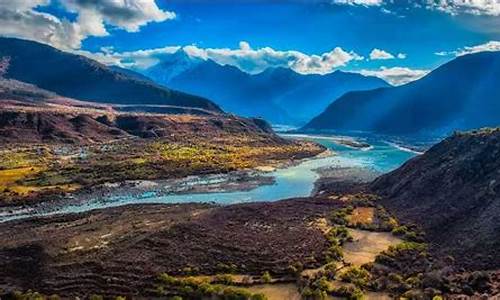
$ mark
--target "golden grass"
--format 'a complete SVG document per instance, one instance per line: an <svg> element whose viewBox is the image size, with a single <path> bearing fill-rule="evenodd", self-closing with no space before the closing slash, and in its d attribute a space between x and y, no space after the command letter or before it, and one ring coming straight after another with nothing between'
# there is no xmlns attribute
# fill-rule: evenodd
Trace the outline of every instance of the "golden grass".
<svg viewBox="0 0 500 300"><path fill-rule="evenodd" d="M375 208L371 207L358 207L353 210L353 211L351 215L347 216L347 219L350 225L362 224L367 225L372 224L374 220L375 210Z"/></svg>

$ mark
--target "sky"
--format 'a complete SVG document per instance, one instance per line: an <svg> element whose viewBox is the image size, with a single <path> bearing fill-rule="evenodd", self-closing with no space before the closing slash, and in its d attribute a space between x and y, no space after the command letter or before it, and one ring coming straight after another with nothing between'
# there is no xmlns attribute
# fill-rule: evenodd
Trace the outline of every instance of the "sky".
<svg viewBox="0 0 500 300"><path fill-rule="evenodd" d="M35 40L64 50L86 55L102 62L138 70L143 70L156 64L176 51L183 51L193 58L213 60L220 64L234 65L249 73L257 73L271 67L286 67L303 74L324 74L340 70L378 76L397 86L419 78L435 68L459 55L475 52L500 50L500 0L296 0L292 1L266 0L196 0L0 0L0 35Z"/></svg>

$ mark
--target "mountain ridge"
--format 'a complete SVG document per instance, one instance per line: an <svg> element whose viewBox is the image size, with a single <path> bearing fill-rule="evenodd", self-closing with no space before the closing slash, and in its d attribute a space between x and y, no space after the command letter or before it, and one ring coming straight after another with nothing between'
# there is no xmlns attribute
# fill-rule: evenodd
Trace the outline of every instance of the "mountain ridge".
<svg viewBox="0 0 500 300"><path fill-rule="evenodd" d="M40 43L21 39L0 37L0 57L8 58L9 64L4 77L13 79L32 84L44 89L58 93L59 95L92 102L125 104L157 104L193 107L214 111L221 112L220 108L210 100L169 89L154 83L139 79L124 72L118 72L98 62L84 56L68 53Z"/></svg>
<svg viewBox="0 0 500 300"><path fill-rule="evenodd" d="M346 93L303 127L303 130L317 131L322 130L353 130L366 131L387 134L430 134L445 135L454 130L460 130L499 125L500 105L494 102L500 95L500 90L498 86L500 75L500 52L483 52L461 56L439 67L421 79L407 84L403 86Z"/></svg>

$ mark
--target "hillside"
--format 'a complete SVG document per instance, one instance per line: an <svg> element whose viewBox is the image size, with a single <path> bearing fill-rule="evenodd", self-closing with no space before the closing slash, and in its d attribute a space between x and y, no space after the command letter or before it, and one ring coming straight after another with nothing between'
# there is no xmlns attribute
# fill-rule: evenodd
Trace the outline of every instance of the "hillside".
<svg viewBox="0 0 500 300"><path fill-rule="evenodd" d="M311 131L332 130L360 130L388 134L409 135L407 134L440 135L448 134L454 130L460 130L500 125L500 104L498 100L500 96L500 52L484 52L459 57L438 68L420 80L398 87L378 89L370 91L352 92L346 94L333 103L322 113L310 121L303 129Z"/></svg>
<svg viewBox="0 0 500 300"><path fill-rule="evenodd" d="M452 255L458 265L476 269L494 269L500 266L500 192L500 129L486 129L474 132L456 134L431 148L423 155L414 158L398 169L377 179L372 183L371 188L383 197L381 203L395 213L397 217L404 221L422 226L434 250L442 257Z"/></svg>
<svg viewBox="0 0 500 300"><path fill-rule="evenodd" d="M144 71L146 75L160 83L177 89L196 94L212 99L227 111L246 116L257 116L262 117L271 122L282 124L303 124L325 109L330 102L349 91L370 89L389 86L385 81L374 77L367 77L357 74L338 71L330 74L322 75L304 75L285 68L272 68L258 74L253 75L242 71L236 67L228 65L220 65L211 60L202 60L190 57L179 51L163 59L162 62Z"/></svg>
<svg viewBox="0 0 500 300"><path fill-rule="evenodd" d="M14 79L35 85L43 89L55 92L60 95L86 101L121 104L144 104L167 105L186 107L192 107L214 111L220 111L219 107L207 99L172 90L162 86L140 79L135 75L131 75L121 71L117 71L85 57L60 51L47 45L25 40L10 38L0 38L0 57L8 60L8 67L4 77Z"/></svg>

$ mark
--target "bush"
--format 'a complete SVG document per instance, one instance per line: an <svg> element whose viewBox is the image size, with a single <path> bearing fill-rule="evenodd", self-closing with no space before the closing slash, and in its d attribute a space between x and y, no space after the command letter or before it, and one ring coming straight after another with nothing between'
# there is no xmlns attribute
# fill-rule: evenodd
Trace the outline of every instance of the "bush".
<svg viewBox="0 0 500 300"><path fill-rule="evenodd" d="M363 292L359 288L350 286L341 286L333 291L332 293L337 296L343 297L349 300L360 300L364 298L364 296Z"/></svg>
<svg viewBox="0 0 500 300"><path fill-rule="evenodd" d="M264 272L261 278L264 283L270 283L272 280L272 278L269 272L265 271L267 272Z"/></svg>
<svg viewBox="0 0 500 300"><path fill-rule="evenodd" d="M215 276L214 281L217 283L219 283L227 285L231 285L234 281L232 276L228 274L220 274Z"/></svg>
<svg viewBox="0 0 500 300"><path fill-rule="evenodd" d="M352 283L358 287L363 288L367 286L371 277L369 272L365 269L354 266L353 266L351 267L350 267L340 275L340 279L345 282Z"/></svg>

